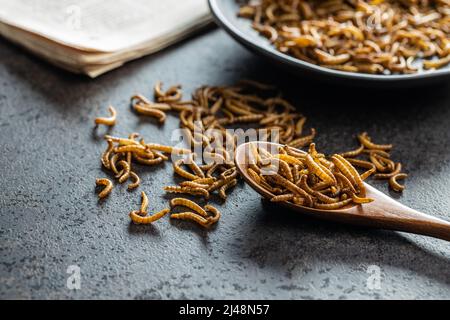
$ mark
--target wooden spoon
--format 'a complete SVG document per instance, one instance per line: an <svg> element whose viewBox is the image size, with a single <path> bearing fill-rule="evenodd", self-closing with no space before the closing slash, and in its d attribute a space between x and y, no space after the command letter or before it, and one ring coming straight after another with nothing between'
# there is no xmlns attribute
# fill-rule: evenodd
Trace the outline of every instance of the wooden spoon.
<svg viewBox="0 0 450 320"><path fill-rule="evenodd" d="M416 211L394 200L365 182L366 192L366 196L375 200L370 203L359 205L355 204L335 210L322 210L299 205L289 202L280 202L280 204L293 210L299 212L307 213L316 217L335 221L364 226L401 231L434 237L450 241L450 222ZM268 150L278 150L279 144L267 142L248 142L238 146L235 153L235 159L236 165L241 175L249 185L265 198L271 199L274 195L253 181L247 172L247 153L249 149L249 144L253 143ZM301 149L296 151L304 153Z"/></svg>

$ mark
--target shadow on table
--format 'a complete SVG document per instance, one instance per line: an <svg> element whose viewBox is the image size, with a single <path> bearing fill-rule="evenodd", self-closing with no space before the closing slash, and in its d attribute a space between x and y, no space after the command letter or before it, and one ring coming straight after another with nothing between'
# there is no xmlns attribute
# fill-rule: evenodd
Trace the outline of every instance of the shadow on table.
<svg viewBox="0 0 450 320"><path fill-rule="evenodd" d="M439 255L425 248L394 231L377 230L351 226L317 219L284 209L282 213L279 207L275 208L273 204L264 201L261 212L255 212L256 220L253 224L239 224L240 229L235 231L242 236L235 240L232 254L237 255L240 259L251 260L261 268L268 268L292 278L292 270L297 267L312 268L315 262L328 262L330 266L345 264L361 270L364 274L369 265L378 265L382 270L384 266L390 266L428 277L445 284L450 284L450 259ZM444 241L428 238L432 241Z"/></svg>

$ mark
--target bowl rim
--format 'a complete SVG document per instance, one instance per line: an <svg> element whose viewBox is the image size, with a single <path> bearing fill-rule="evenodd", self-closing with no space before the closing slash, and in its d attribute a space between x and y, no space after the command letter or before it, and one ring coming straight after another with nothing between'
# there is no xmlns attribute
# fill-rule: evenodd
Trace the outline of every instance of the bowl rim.
<svg viewBox="0 0 450 320"><path fill-rule="evenodd" d="M263 46L247 34L235 26L235 24L230 21L223 12L219 3L225 1L236 1L234 0L208 0L208 3L213 16L217 23L226 31L237 40L249 46L263 54L280 62L289 64L289 65L312 72L339 78L344 78L348 80L360 80L378 82L393 82L434 78L450 76L450 68L427 71L412 74L394 75L377 75L362 73L349 72L331 69L315 65L307 62L290 56L276 50L275 48Z"/></svg>

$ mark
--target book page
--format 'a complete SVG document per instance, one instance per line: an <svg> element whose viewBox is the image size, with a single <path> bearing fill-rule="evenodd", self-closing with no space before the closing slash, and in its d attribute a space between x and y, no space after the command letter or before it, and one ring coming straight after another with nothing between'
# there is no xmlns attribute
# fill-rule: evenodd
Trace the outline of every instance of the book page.
<svg viewBox="0 0 450 320"><path fill-rule="evenodd" d="M196 21L203 25L205 20L210 18L206 0L117 0L111 1L97 0L0 0L0 22L31 32L54 41L83 51L102 52L111 52L138 49L143 46L151 46L152 39L160 43L165 36L187 28L192 28Z"/></svg>

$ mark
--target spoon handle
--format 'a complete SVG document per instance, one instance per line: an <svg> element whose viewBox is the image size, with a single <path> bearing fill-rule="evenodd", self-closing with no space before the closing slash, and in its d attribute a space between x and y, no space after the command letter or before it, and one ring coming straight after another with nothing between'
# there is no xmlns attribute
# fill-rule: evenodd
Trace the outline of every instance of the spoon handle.
<svg viewBox="0 0 450 320"><path fill-rule="evenodd" d="M390 199L377 199L377 201L361 206L356 207L351 209L352 213L360 217L365 217L358 222L363 224L381 228L394 230L429 236L445 240L450 241L450 222L425 214L410 208Z"/></svg>

